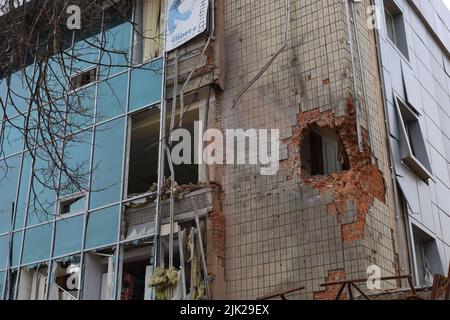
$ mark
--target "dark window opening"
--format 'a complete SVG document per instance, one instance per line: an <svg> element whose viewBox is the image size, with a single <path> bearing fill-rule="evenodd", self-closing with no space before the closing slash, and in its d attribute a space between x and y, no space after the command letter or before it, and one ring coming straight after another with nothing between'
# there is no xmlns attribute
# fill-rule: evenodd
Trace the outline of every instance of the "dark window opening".
<svg viewBox="0 0 450 320"><path fill-rule="evenodd" d="M70 81L71 89L74 90L88 85L91 83L95 82L97 78L97 68L94 68L80 73L72 77L71 77Z"/></svg>
<svg viewBox="0 0 450 320"><path fill-rule="evenodd" d="M79 278L81 270L80 263L80 255L76 255L74 256L68 257L52 262L52 277L50 281L50 285L49 300L78 300L78 295L80 286L79 282Z"/></svg>
<svg viewBox="0 0 450 320"><path fill-rule="evenodd" d="M402 53L406 58L409 58L407 40L406 36L405 25L402 11L398 7L392 0L384 0L386 32L389 38Z"/></svg>
<svg viewBox="0 0 450 320"><path fill-rule="evenodd" d="M129 150L128 187L127 197L132 198L136 196L156 191L155 187L158 179L158 165L159 157L158 155L159 143L160 116L159 109L154 108L134 115L131 120L131 126ZM183 128L189 132L190 140L190 162L174 165L175 180L178 185L190 184L194 184L198 183L199 170L198 165L194 163L195 141L194 136L195 128L195 122L199 117L199 112L197 108L184 114L183 119ZM165 154L165 176L169 178L171 174L169 163ZM167 128L170 128L170 114L167 118ZM175 123L179 124L179 114L175 118ZM173 144L176 145L183 142L181 138L180 141Z"/></svg>
<svg viewBox="0 0 450 320"><path fill-rule="evenodd" d="M313 127L308 129L304 137L301 147L301 153L302 169L311 176L326 175L343 171L346 171L350 169L349 161L342 142L338 134L333 129L326 127L321 128L317 127Z"/></svg>
<svg viewBox="0 0 450 320"><path fill-rule="evenodd" d="M115 248L109 248L107 249L99 250L85 254L83 290L83 300L109 300L113 299L113 290L115 274L116 252Z"/></svg>
<svg viewBox="0 0 450 320"><path fill-rule="evenodd" d="M433 274L443 274L444 272L441 261L438 248L436 242L436 240L417 227L413 225L413 235L416 263L417 273L418 279L416 279L418 285L424 287L431 287L433 280Z"/></svg>
<svg viewBox="0 0 450 320"><path fill-rule="evenodd" d="M151 259L152 247L150 242L146 243L145 241L135 246L131 245L124 248L121 282L121 300L150 300L151 294L151 288L149 288L148 284L153 273L153 267Z"/></svg>
<svg viewBox="0 0 450 320"><path fill-rule="evenodd" d="M190 163L185 163L177 165L174 165L175 176L175 180L178 185L197 184L199 180L199 165L194 163L195 145L195 123L199 118L199 109L195 109L185 113L183 117L183 129L189 131L191 139L190 140ZM168 163L166 163L165 174L166 177L170 177L171 172ZM178 124L180 117L178 113L175 118L175 124ZM170 114L168 119L168 127L170 127ZM174 142L173 146L182 142L180 138L180 142ZM182 152L180 155L183 157L185 156Z"/></svg>
<svg viewBox="0 0 450 320"><path fill-rule="evenodd" d="M153 185L157 183L158 175L158 152L159 142L160 116L159 109L154 108L134 115L131 120L131 126L130 139L128 185L128 197L132 197L141 194L150 192Z"/></svg>
<svg viewBox="0 0 450 320"><path fill-rule="evenodd" d="M84 195L77 195L79 196L75 196L67 198L63 200L60 200L59 209L59 214L61 215L65 215L82 212L86 209L86 196Z"/></svg>

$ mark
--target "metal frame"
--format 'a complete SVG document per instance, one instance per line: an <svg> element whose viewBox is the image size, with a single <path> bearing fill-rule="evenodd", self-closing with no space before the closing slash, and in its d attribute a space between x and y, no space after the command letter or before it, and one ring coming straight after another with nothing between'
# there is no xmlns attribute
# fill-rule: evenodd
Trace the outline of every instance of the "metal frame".
<svg viewBox="0 0 450 320"><path fill-rule="evenodd" d="M334 300L339 300L344 292L346 288L349 300L354 300L354 296L353 289L357 290L366 300L371 300L368 295L363 292L357 285L359 283L366 283L368 279L359 279L357 280L349 280L339 281L326 283L320 285L321 287L340 286L340 288ZM411 275L405 275L403 276L396 276L384 277L380 278L380 281L398 280L400 281L406 279L410 287L410 291L411 295L407 298L419 299L422 300L417 294L417 292L414 286L413 279Z"/></svg>
<svg viewBox="0 0 450 320"><path fill-rule="evenodd" d="M88 184L91 190L93 179L92 171L94 164L94 158L97 127L121 119L125 120L123 136L123 155L121 173L120 200L94 209L90 208L92 192L86 192L86 210L69 216L76 217L83 215L83 230L80 251L58 257L53 256L56 236L56 222L69 217L60 217L56 214L59 206L55 205L54 209L54 216L46 222L28 226L28 215L33 175L30 174L27 193L27 203L23 226L16 230L12 224L9 234L14 234L22 231L21 240L19 262L18 266L13 268L8 267L5 277L7 279L7 273L13 270L17 270L17 276L15 282L15 298L17 298L21 269L31 264L22 265L22 259L26 231L39 226L48 225L52 227L51 234L50 257L42 261L38 261L32 264L43 263L48 265L48 275L46 285L46 299L49 298L51 285L53 277L53 269L56 261L69 257L80 255L80 267L78 295L77 299L82 299L84 294L83 290L84 274L84 255L88 252L106 248L115 248L116 263L114 267L113 298L120 298L120 294L123 258L123 250L124 244L146 239L152 239L154 251L150 263L156 267L159 263L161 251L159 242L161 223L162 186L163 187L166 140L166 85L165 87L167 57L165 52L164 56L145 61L138 65L129 64L125 70L113 74L109 74L107 78L100 78L100 71L97 72L95 81L74 91L95 85L95 100L93 106L93 123L71 134L88 131L92 131L89 159L90 174ZM121 240L121 230L124 213L124 205L132 201L155 193L141 195L132 199L125 199L127 166L129 158L129 132L131 125L130 120L133 115L147 109L155 108L160 105L160 130L158 176L157 207L155 221L155 234L143 236L132 240ZM160 99L138 109L130 111L131 79L132 71L142 66L155 62L162 59L162 68L163 72ZM86 235L89 215L94 212L115 206L119 209L117 236L116 241L110 244L86 250ZM97 122L99 87L100 83L127 73L127 83L126 110L121 114L103 121ZM214 0L208 0L213 3L210 12L212 25L204 51L205 52L212 39L215 25L214 20ZM130 57L133 58L133 46L135 35L130 24ZM16 193L16 202L21 185L22 170L20 171ZM25 153L22 145L22 151L7 157L21 155L21 164L23 164ZM171 243L173 246L173 216L171 216ZM75 32L72 32L72 45L69 50L74 51ZM104 19L102 19L101 36L105 36ZM73 68L74 59L70 60L69 75ZM89 67L77 74L96 68ZM33 147L33 151L40 147L40 143ZM183 93L189 79L183 85ZM198 225L198 213L195 209L197 221ZM135 16L134 9L132 18L134 22ZM100 49L97 58L101 59ZM58 201L58 195L56 195L55 204ZM203 265L205 258L203 253ZM36 165L34 160L32 166ZM173 256L170 262L173 263Z"/></svg>
<svg viewBox="0 0 450 320"><path fill-rule="evenodd" d="M152 193L138 196L132 199L125 199L123 194L124 186L124 175L126 171L126 167L127 153L123 151L124 159L122 163L121 186L121 200L90 210L89 205L91 201L91 192L86 192L86 210L69 216L72 217L84 215L83 224L83 230L81 247L80 251L67 254L63 256L53 256L56 222L68 218L68 216L60 217L55 214L48 221L28 226L27 224L28 220L29 203L33 178L31 174L27 187L27 205L25 209L24 223L21 227L16 229L13 221L10 232L0 235L1 236L13 235L22 231L18 266L10 266L6 269L0 271L5 273L4 278L5 285L2 292L0 292L0 299L6 295L6 283L9 279L9 273L13 270L17 270L17 277L14 283L15 299L18 293L18 286L20 279L20 270L24 267L39 263L47 263L49 270L46 286L46 299L48 299L52 276L53 266L56 260L76 255L80 255L80 266L83 271L84 257L84 253L103 248L116 247L116 255L115 276L113 288L113 297L117 296L119 289L118 281L119 275L120 253L120 249L123 244L148 238L150 236L144 236L131 240L122 240L120 237L120 230L122 223L123 205L137 199L154 194ZM100 72L97 72L97 80L75 91L95 85L95 99L93 107L93 124L88 126L73 133L83 132L90 130L92 131L89 165L91 173L93 168L95 140L97 127L112 122L121 118L126 122L124 126L123 143L124 150L126 150L128 143L128 137L127 133L129 126L128 120L132 115L147 109L156 107L162 100L155 101L138 109L130 111L129 109L131 86L131 75L132 71L150 63L155 62L165 58L157 57L157 58L145 61L137 65L129 64L126 70L111 74L106 78L100 78ZM85 246L85 242L87 227L87 220L90 213L118 205L120 211L118 225L118 237L116 242L96 248L86 250ZM125 112L119 115L97 123L98 92L100 83L108 81L125 73L128 75L127 80L127 92L125 108ZM25 234L28 230L44 225L48 225L52 227L52 240L50 246L51 253L50 258L30 264L22 264L22 260L24 245ZM21 155L20 156L21 169L26 155L22 145L21 151L1 158L0 161ZM21 185L21 179L24 173L20 170L16 188L15 202L17 202ZM82 300L83 292L83 273L81 270L80 274L80 286L78 298ZM132 46L134 34L130 24L130 54L132 52L133 46ZM70 50L74 50L74 34L72 34L72 46ZM92 185L92 174L90 174L88 185ZM69 74L72 69L73 61L70 61ZM83 72L96 67L87 67ZM105 31L102 25L102 36L104 36ZM24 116L18 113L14 118ZM57 213L57 204L53 210ZM15 211L12 218L15 219L16 213ZM33 149L34 150L40 146L36 145ZM33 167L36 161L32 161ZM55 199L55 205L59 200ZM100 59L100 53L98 59Z"/></svg>

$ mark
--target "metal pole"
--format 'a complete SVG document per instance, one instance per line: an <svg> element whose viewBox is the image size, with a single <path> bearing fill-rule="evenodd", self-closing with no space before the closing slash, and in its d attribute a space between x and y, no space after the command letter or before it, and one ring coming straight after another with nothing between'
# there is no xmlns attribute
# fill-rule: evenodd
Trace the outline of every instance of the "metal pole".
<svg viewBox="0 0 450 320"><path fill-rule="evenodd" d="M10 269L12 265L12 246L13 238L14 218L15 204L16 203L12 202L11 207L11 223L8 242L8 257L6 275L6 282L5 291L6 300L9 300L10 296L11 281L10 278Z"/></svg>
<svg viewBox="0 0 450 320"><path fill-rule="evenodd" d="M159 148L158 175L157 198L156 203L154 247L154 255L155 267L158 267L160 264L160 243L161 221L161 205L164 181L165 161L165 155L164 150L166 138L166 98L165 100L166 92L166 65L167 53L164 53L163 58L163 72L162 79L160 115L160 131Z"/></svg>
<svg viewBox="0 0 450 320"><path fill-rule="evenodd" d="M353 42L353 36L351 24L350 11L348 3L348 0L344 0L345 9L348 31L347 29L349 40L348 44L350 48L351 57L353 85L354 89L355 99L354 98L355 104L356 119L357 129L357 133L359 149L360 153L364 151L364 146L363 146L361 126L360 119L360 108L359 101L357 97L357 90L356 73L355 60Z"/></svg>
<svg viewBox="0 0 450 320"><path fill-rule="evenodd" d="M185 266L184 248L184 244L185 232L184 230L180 230L178 234L179 247L180 257L180 267L182 286L182 300L185 300L187 295L186 290Z"/></svg>
<svg viewBox="0 0 450 320"><path fill-rule="evenodd" d="M192 203L195 211L195 220L198 233L199 242L199 246L201 255L202 263L203 274L205 282L205 288L208 299L210 299L209 281L209 277L207 271L206 259L205 256L203 239L199 218L198 213L197 206L193 198L191 198Z"/></svg>
<svg viewBox="0 0 450 320"><path fill-rule="evenodd" d="M170 203L170 223L169 246L169 268L173 267L174 245L174 189L175 177L175 173L172 160L170 153L170 149L166 146L165 146L168 162L171 173L171 180Z"/></svg>
<svg viewBox="0 0 450 320"><path fill-rule="evenodd" d="M178 47L175 51L174 68L174 79L172 105L171 117L170 126L170 130L169 132L170 136L169 143L172 144L172 140L171 135L175 127L175 120L176 114L177 100L178 88L179 68L179 52Z"/></svg>
<svg viewBox="0 0 450 320"><path fill-rule="evenodd" d="M359 30L357 25L357 21L355 20L356 14L354 6L354 2L351 2L351 6L353 19L353 26L355 34L356 44L361 74L362 84L363 90L365 111L368 133L368 138L370 147L372 148L372 130L371 123L369 118L368 105L368 96L367 92L365 74L364 67L362 61L362 57L359 36ZM375 163L373 149L371 152L371 159L373 165Z"/></svg>

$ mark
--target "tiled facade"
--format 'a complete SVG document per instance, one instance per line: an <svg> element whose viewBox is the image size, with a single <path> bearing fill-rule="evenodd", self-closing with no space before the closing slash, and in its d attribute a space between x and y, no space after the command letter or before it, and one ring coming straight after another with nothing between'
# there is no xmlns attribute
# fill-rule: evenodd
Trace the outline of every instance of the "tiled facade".
<svg viewBox="0 0 450 320"><path fill-rule="evenodd" d="M367 32L365 10L370 1L356 5L360 47L367 87L367 123L361 84L356 94L353 89L351 57L345 6L342 1L311 1L292 1L290 30L287 48L232 109L232 101L241 88L252 78L282 45L285 19L285 5L283 1L232 1L225 4L226 77L221 114L223 126L227 128L280 128L283 141L281 146L282 168L276 176L262 177L254 167L226 167L223 178L225 227L225 272L227 297L233 299L252 299L279 291L302 286L307 287L297 298L319 297L322 290L320 286L333 274L350 279L367 277L366 268L375 263L383 269L383 275L394 275L399 267L396 257L396 233L392 183L384 120L382 100L378 74L374 32ZM369 139L365 138L364 156L357 149L355 121L349 121L350 129L341 135L349 140L347 150L353 160L352 169L341 176L310 180L302 178L301 170L295 170L301 137L297 131L309 121L331 125L351 118L348 108L354 96L359 98L362 107L360 117L364 137L371 136L374 164L367 157ZM377 186L367 186L367 194L353 185L355 180L363 179L367 169L379 174L386 192L384 200L372 196ZM361 72L356 58L356 75L360 84ZM347 235L356 228L360 228L355 237ZM312 120L311 113L317 113L317 119ZM354 55L358 56L354 45Z"/></svg>

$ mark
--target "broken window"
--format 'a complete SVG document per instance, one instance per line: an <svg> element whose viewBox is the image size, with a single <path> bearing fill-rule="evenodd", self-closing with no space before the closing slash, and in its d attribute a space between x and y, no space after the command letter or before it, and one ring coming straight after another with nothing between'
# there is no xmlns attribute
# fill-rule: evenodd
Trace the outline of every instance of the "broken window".
<svg viewBox="0 0 450 320"><path fill-rule="evenodd" d="M178 155L180 159L187 159L182 164L174 163L175 180L178 185L197 184L199 181L199 166L195 162L195 152L196 154L195 145L195 122L199 120L199 109L195 108L184 113L183 118L183 129L190 135L185 135L191 138L187 141L183 141L184 137L177 141L173 142L173 147L181 143L183 147ZM168 163L166 163L165 174L166 177L170 177L171 173ZM178 113L175 117L175 124L178 124L180 119L180 114ZM167 125L170 128L170 111L169 113Z"/></svg>
<svg viewBox="0 0 450 320"><path fill-rule="evenodd" d="M138 243L128 244L124 245L123 250L121 282L121 291L120 289L121 300L151 300L151 289L147 286L153 273L153 268L152 255L153 249L151 240L144 240Z"/></svg>
<svg viewBox="0 0 450 320"><path fill-rule="evenodd" d="M18 300L46 300L46 283L48 275L48 267L47 263L43 263L38 265L25 267L21 269L20 278L18 288Z"/></svg>
<svg viewBox="0 0 450 320"><path fill-rule="evenodd" d="M83 300L113 300L113 292L115 276L115 269L117 257L115 253L116 251L115 247L99 250L86 253L84 257L84 270L83 293Z"/></svg>
<svg viewBox="0 0 450 320"><path fill-rule="evenodd" d="M158 175L158 150L159 144L160 114L158 109L153 108L133 115L131 119L131 125L129 149L129 158L127 194L128 198L132 198L139 195L156 191L156 186ZM198 176L199 172L198 165L194 163L195 142L194 135L194 126L199 117L199 113L198 108L185 113L183 120L183 128L189 135L189 141L182 141L182 138L174 144L182 143L187 148L183 148L180 157L183 158L189 158L189 163L178 164L174 165L175 175L175 179L178 185L194 183L198 183ZM169 178L171 171L166 158L165 175ZM175 118L175 123L179 123L179 114ZM170 126L170 114L167 119L167 125ZM189 152L187 156L182 153Z"/></svg>
<svg viewBox="0 0 450 320"><path fill-rule="evenodd" d="M164 13L165 1L159 0L136 0L135 15L135 31L133 49L133 63L138 64L158 57L162 54L164 29L165 22L164 21L165 14Z"/></svg>
<svg viewBox="0 0 450 320"><path fill-rule="evenodd" d="M407 41L406 36L403 14L399 7L391 0L384 0L386 30L388 38L390 39L406 58L409 58Z"/></svg>
<svg viewBox="0 0 450 320"><path fill-rule="evenodd" d="M80 279L80 255L73 255L75 256L68 257L54 261L52 265L52 272L50 282L49 300L78 300L78 296Z"/></svg>
<svg viewBox="0 0 450 320"><path fill-rule="evenodd" d="M7 278L7 284L6 282L7 287L6 288L7 292L6 292L8 301L9 300L14 300L15 298L16 289L16 285L18 274L18 269L13 269L15 270L11 270L11 271Z"/></svg>
<svg viewBox="0 0 450 320"><path fill-rule="evenodd" d="M71 77L70 81L71 89L71 90L75 90L88 85L96 81L97 77L97 68L93 68L79 73Z"/></svg>
<svg viewBox="0 0 450 320"><path fill-rule="evenodd" d="M415 252L417 273L418 279L416 279L417 285L426 287L430 287L433 282L433 274L443 274L444 270L443 270L438 248L435 239L417 227L413 225L412 229L413 231L414 248Z"/></svg>
<svg viewBox="0 0 450 320"><path fill-rule="evenodd" d="M348 158L346 154L345 149L339 136L334 130L328 127L320 128L316 126L313 126L306 131L301 147L301 151L302 169L311 176L323 175L327 175L347 170L350 168Z"/></svg>
<svg viewBox="0 0 450 320"><path fill-rule="evenodd" d="M78 194L80 195L76 195L62 199L59 202L59 215L63 216L66 215L79 213L83 212L86 208L86 195L84 194Z"/></svg>
<svg viewBox="0 0 450 320"><path fill-rule="evenodd" d="M395 101L397 113L400 143L400 152L401 160L424 181L427 181L431 176L431 168L422 132L420 127L419 114L415 110L405 103L398 97L396 97Z"/></svg>
<svg viewBox="0 0 450 320"><path fill-rule="evenodd" d="M158 149L159 145L160 117L159 109L154 108L136 114L131 117L131 122L129 150L128 185L128 198L133 196L150 192L151 187L158 181Z"/></svg>

